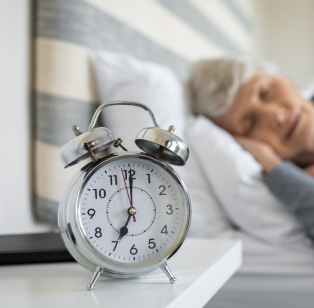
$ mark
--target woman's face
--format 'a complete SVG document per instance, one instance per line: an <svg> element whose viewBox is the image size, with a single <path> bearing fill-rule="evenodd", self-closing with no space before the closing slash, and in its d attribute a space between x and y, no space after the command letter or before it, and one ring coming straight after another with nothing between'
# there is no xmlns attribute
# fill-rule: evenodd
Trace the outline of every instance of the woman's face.
<svg viewBox="0 0 314 308"><path fill-rule="evenodd" d="M250 137L264 142L271 146L283 159L291 159L300 154L306 151L314 151L314 108L313 103L302 98L299 92L293 84L287 79L281 76L277 75L256 74L249 82L240 88L236 96L233 104L226 113L211 120L234 135L238 135Z"/></svg>

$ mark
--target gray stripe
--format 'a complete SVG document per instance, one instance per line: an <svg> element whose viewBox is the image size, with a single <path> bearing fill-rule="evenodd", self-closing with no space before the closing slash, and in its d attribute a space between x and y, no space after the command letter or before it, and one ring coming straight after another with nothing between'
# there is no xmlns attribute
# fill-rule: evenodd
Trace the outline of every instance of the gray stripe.
<svg viewBox="0 0 314 308"><path fill-rule="evenodd" d="M42 93L35 93L36 123L35 131L36 139L49 144L59 146L63 146L65 143L74 138L73 132L71 128L74 124L78 125L83 131L86 131L93 115L98 106L97 104L88 103L74 100L67 99Z"/></svg>
<svg viewBox="0 0 314 308"><path fill-rule="evenodd" d="M57 224L58 211L59 203L54 201L49 200L38 196L35 194L33 198L34 200L34 210L35 208L36 217L39 221L43 221L50 222Z"/></svg>
<svg viewBox="0 0 314 308"><path fill-rule="evenodd" d="M245 28L251 32L252 30L252 24L251 22L243 13L238 7L236 3L232 0L222 0L227 7L229 7L229 8L237 18L244 26Z"/></svg>
<svg viewBox="0 0 314 308"><path fill-rule="evenodd" d="M189 61L163 48L129 27L89 4L81 0L37 0L36 36L39 36L62 40L78 44L91 49L106 49L111 51L128 53L142 60L147 60L162 64L173 69L183 79L186 75L190 65Z"/></svg>
<svg viewBox="0 0 314 308"><path fill-rule="evenodd" d="M156 0L159 2L191 26L210 40L223 49L229 52L238 54L243 52L232 42L206 17L196 8L192 4L186 0ZM207 4L210 5L210 2Z"/></svg>

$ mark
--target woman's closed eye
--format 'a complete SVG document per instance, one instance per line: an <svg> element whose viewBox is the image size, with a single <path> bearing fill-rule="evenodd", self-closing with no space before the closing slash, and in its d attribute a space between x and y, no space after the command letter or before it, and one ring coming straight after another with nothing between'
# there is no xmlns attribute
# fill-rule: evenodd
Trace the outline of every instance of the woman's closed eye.
<svg viewBox="0 0 314 308"><path fill-rule="evenodd" d="M267 86L269 87L262 88L259 93L259 96L260 100L264 101L268 101L271 97L273 93L273 90L271 86Z"/></svg>
<svg viewBox="0 0 314 308"><path fill-rule="evenodd" d="M249 136L253 133L256 126L256 119L254 118L252 118L248 120L245 126L244 133L243 135L245 136Z"/></svg>
<svg viewBox="0 0 314 308"><path fill-rule="evenodd" d="M257 121L253 120L251 121L250 121L249 125L246 131L246 135L247 135L251 134L254 130L256 126L256 122Z"/></svg>

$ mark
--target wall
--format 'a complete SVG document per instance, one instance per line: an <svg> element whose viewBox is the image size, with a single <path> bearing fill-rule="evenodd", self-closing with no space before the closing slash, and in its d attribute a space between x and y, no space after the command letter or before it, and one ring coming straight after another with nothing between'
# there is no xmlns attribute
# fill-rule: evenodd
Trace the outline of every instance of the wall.
<svg viewBox="0 0 314 308"><path fill-rule="evenodd" d="M0 78L1 108L0 119L1 139L0 162L1 177L0 178L0 234L35 232L40 232L50 228L47 226L37 224L32 220L30 194L30 141L29 100L30 84L29 71L30 63L29 59L30 35L30 1L24 0L0 0Z"/></svg>
<svg viewBox="0 0 314 308"><path fill-rule="evenodd" d="M260 56L278 64L281 71L297 82L298 86L305 87L309 80L314 78L314 20L313 16L314 8L314 0L255 0L256 8L256 34L259 53Z"/></svg>
<svg viewBox="0 0 314 308"><path fill-rule="evenodd" d="M35 232L51 229L48 225L41 225L34 222L32 217L31 184L31 154L30 107L30 5L31 0L0 0L0 90L2 101L1 109L2 149L0 153L1 170L0 187L0 234ZM121 1L117 3L112 1L86 0L86 4L98 17L99 13L95 8L100 7L99 11L105 14L110 22L113 20L130 34L131 30L144 41L151 41L169 53L169 51L183 59L186 66L199 57L225 54L233 46L239 46L241 50L250 53L253 49L250 30L245 15L251 16L251 3L247 0L213 0L209 2L205 0L197 0L183 1L179 4L175 1L154 0L138 2L130 6L129 1ZM51 168L52 164L49 158L56 159L56 166L61 169L59 162L54 154L58 152L60 145L55 147L55 152L51 151L52 147L47 146L45 152L37 153L42 162L42 166ZM155 25L151 23L151 18L143 18L149 14L142 14L143 22L135 20L129 10L137 8L140 13L143 9L143 5L148 12L154 12ZM46 169L41 168L44 181L37 175L37 182L41 185L49 180L47 174L52 175ZM58 195L54 193L46 194L41 190L39 196L58 202ZM67 43L61 40L63 46L69 46L73 49L81 50L79 44ZM157 30L164 24L168 26L163 34ZM52 5L58 1L38 1L44 4ZM48 18L56 15L42 14L40 18ZM65 2L65 6L73 2L69 1L59 1L59 5ZM57 83L47 82L47 86L52 87ZM228 44L221 38L225 37L231 40ZM47 94L56 94L50 88ZM199 20L200 13L205 16ZM44 65L50 62L44 60ZM75 63L75 68L81 68ZM47 185L48 190L53 185ZM99 45L91 47L104 47ZM105 18L100 18L103 23ZM74 94L78 92L76 87ZM192 8L192 13L188 10ZM37 79L42 82L42 78Z"/></svg>

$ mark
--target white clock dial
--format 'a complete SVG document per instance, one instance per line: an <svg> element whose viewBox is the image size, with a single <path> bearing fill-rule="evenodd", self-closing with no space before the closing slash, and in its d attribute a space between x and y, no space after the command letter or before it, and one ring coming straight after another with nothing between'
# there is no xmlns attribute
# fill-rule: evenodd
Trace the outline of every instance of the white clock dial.
<svg viewBox="0 0 314 308"><path fill-rule="evenodd" d="M78 212L81 230L89 244L100 254L111 262L119 264L139 266L160 259L169 253L181 239L187 223L187 204L183 190L174 174L148 159L121 157L121 158L99 166L86 180L81 191L78 206ZM130 214L130 209L133 210L134 215Z"/></svg>
<svg viewBox="0 0 314 308"><path fill-rule="evenodd" d="M128 234L125 236L136 236L141 234L149 230L155 220L156 214L156 207L154 202L152 198L146 191L141 188L135 186L133 189L133 204L136 205L136 209L137 215L135 214L135 219L131 218L137 223L132 224L132 226L128 224ZM125 219L125 204L122 203L121 200L130 193L130 187L127 187L128 193L125 187L115 192L110 198L108 202L106 212L108 221L111 226L115 231L120 232L121 224L121 216ZM140 216L144 218L141 219L136 219ZM130 204L127 205L130 207Z"/></svg>

